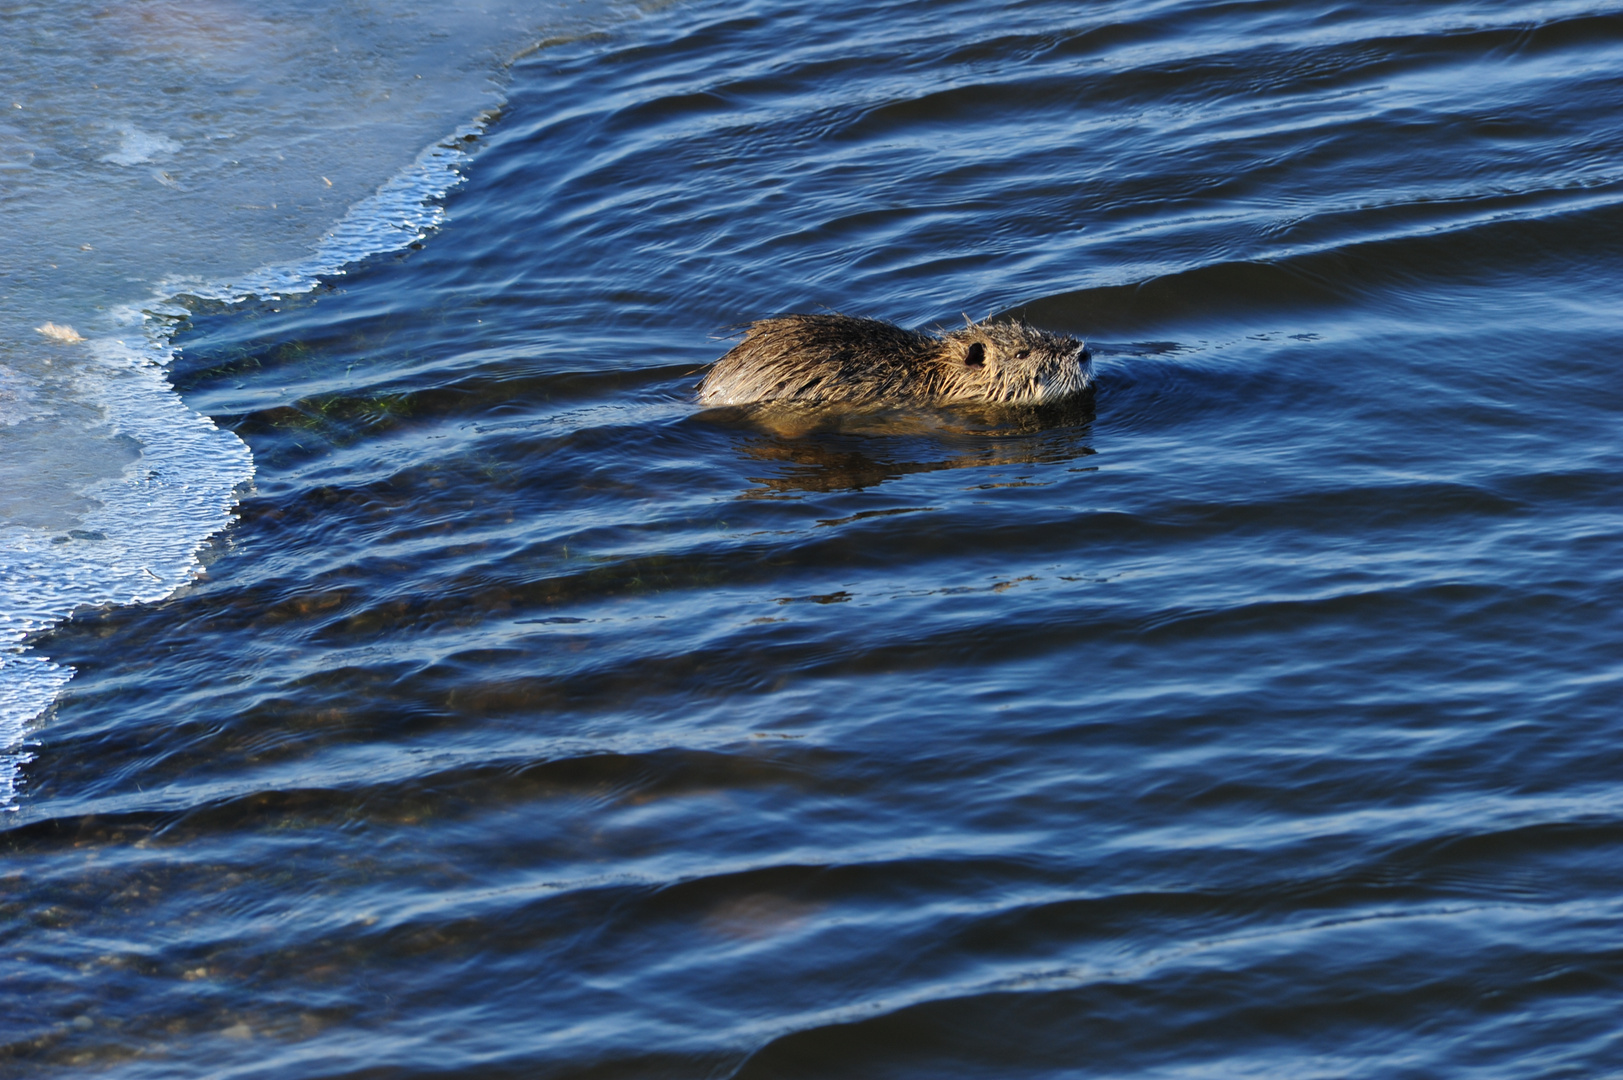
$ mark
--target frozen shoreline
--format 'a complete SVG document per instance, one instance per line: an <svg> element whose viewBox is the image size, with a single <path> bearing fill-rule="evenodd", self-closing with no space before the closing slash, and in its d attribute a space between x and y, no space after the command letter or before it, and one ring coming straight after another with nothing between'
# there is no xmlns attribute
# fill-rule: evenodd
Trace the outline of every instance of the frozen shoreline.
<svg viewBox="0 0 1623 1080"><path fill-rule="evenodd" d="M1 269L24 283L0 296L0 477L8 490L0 508L0 811L16 809L28 732L72 678L72 672L24 642L82 608L159 601L194 578L202 546L227 526L255 467L246 444L185 405L168 381L172 329L182 295L227 302L306 291L353 263L416 243L444 219L443 201L500 105L499 79L511 57L538 37L542 15L514 5L480 13L452 48L449 30L414 11L399 12L407 27L377 21L345 24L326 83L304 71L319 64L298 50L324 40L322 23L305 27L296 8L248 14L222 8L218 24L155 5L115 7L113 16L150 35L118 55L137 64L114 112L140 119L41 116L45 101L19 101L0 130L8 178L19 180L21 241ZM59 9L52 27L23 27L0 52L23 82L43 82L61 56L53 41L92 29L87 9ZM443 116L414 160L365 192L355 189L404 136ZM255 33L294 26L295 40L247 76L228 63L251 54ZM352 117L346 73L359 66L367 103ZM149 274L144 300L109 304L109 295ZM52 319L84 336L52 340L36 329ZM226 264L257 249L265 256L243 273ZM268 213L272 224L261 237L244 228ZM193 127L199 109L210 110L210 128ZM342 24L349 5L340 5L325 21ZM332 200L345 191L359 196L340 209Z"/></svg>

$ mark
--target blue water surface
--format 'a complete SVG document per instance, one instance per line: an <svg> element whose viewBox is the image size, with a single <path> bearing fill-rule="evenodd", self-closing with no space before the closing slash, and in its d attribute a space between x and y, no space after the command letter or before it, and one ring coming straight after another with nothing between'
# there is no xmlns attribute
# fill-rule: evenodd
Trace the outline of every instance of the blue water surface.
<svg viewBox="0 0 1623 1080"><path fill-rule="evenodd" d="M1623 320L1623 6L1601 3L789 3L689 0L528 53L433 237L304 295L192 304L172 378L187 402L248 443L259 474L198 583L163 603L83 612L40 644L80 673L40 727L20 811L4 820L3 1055L26 1074L137 1077L1590 1077L1623 1070L1623 452L1615 355ZM696 408L692 391L735 327L771 313L827 309L925 327L1012 313L1091 342L1098 387L1062 414L992 420L945 411L837 417L809 431Z"/></svg>

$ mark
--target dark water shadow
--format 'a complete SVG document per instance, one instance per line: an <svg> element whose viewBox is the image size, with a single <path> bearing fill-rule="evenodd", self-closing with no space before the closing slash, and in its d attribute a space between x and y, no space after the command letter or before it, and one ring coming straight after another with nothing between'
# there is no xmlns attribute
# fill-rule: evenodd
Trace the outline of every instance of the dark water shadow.
<svg viewBox="0 0 1623 1080"><path fill-rule="evenodd" d="M953 408L864 410L778 406L727 407L703 411L695 418L736 432L735 450L748 466L768 464L773 471L747 478L757 486L739 494L744 499L797 497L802 494L867 489L909 475L955 469L1068 462L1096 453L1089 443L1096 412L1093 389L1069 402L1043 406L958 406Z"/></svg>

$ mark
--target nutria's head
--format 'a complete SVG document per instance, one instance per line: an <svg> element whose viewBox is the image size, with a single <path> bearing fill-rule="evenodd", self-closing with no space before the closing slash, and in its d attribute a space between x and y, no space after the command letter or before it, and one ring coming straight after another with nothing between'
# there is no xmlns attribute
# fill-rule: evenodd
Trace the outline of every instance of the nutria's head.
<svg viewBox="0 0 1623 1080"><path fill-rule="evenodd" d="M939 397L947 400L1029 404L1049 404L1076 395L1087 387L1091 378L1091 358L1083 343L1073 338L1040 330L1021 322L981 322L942 335L936 360Z"/></svg>

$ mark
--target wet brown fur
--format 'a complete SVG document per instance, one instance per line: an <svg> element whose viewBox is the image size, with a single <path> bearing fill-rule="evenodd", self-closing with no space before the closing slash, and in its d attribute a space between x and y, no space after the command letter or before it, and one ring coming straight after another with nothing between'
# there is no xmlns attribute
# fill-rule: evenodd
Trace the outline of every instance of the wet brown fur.
<svg viewBox="0 0 1623 1080"><path fill-rule="evenodd" d="M706 405L735 405L769 401L802 403L907 404L971 402L1042 404L1074 396L1086 388L1092 375L1088 355L1081 342L1018 322L982 322L937 335L907 330L884 321L833 314L797 314L753 322L742 341L718 361L699 386L699 401Z"/></svg>

